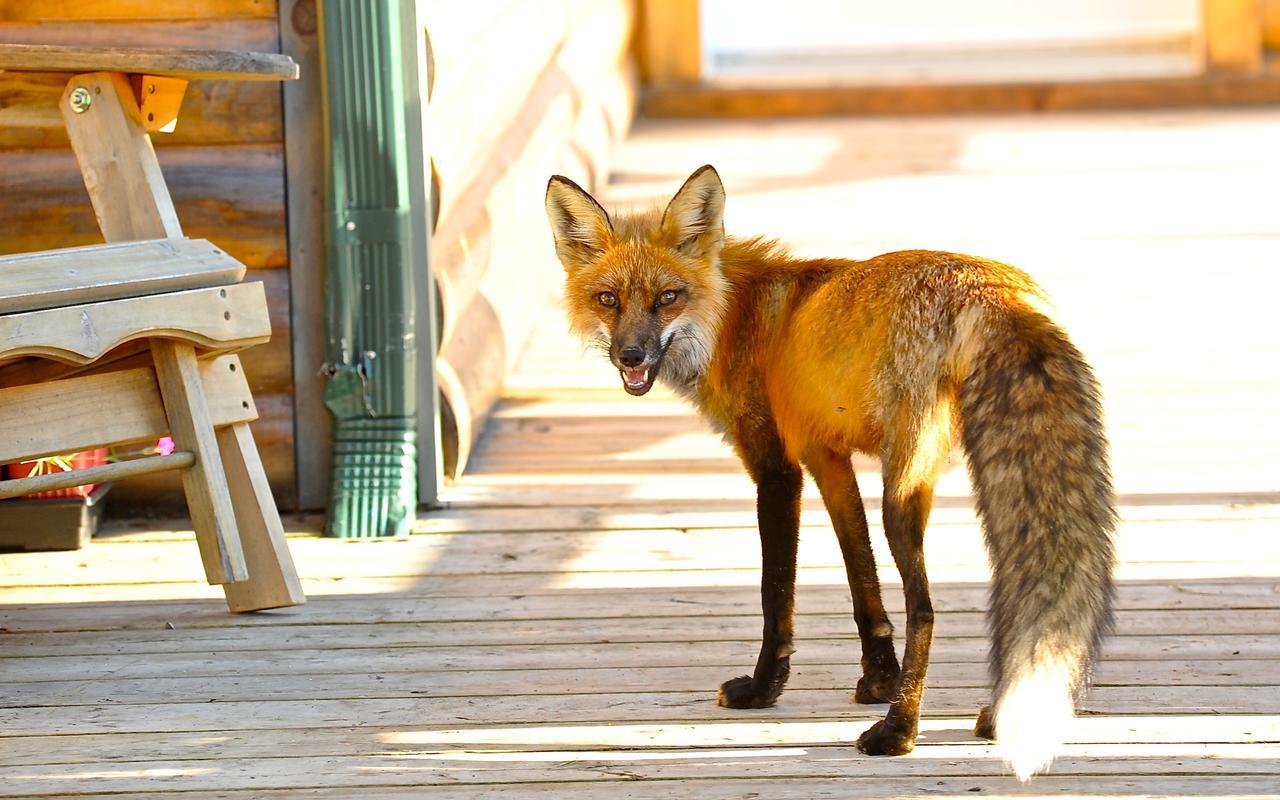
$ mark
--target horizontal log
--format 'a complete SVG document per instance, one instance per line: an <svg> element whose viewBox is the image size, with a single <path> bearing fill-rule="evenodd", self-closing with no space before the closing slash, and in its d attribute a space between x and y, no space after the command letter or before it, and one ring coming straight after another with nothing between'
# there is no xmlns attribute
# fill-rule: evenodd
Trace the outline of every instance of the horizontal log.
<svg viewBox="0 0 1280 800"><path fill-rule="evenodd" d="M200 20L224 18L273 18L277 10L276 0L203 0L178 4L158 3L153 0L0 0L0 19L9 22L36 22L45 23L81 20L97 23L105 21L174 20L178 18Z"/></svg>
<svg viewBox="0 0 1280 800"><path fill-rule="evenodd" d="M0 43L15 44L64 45L70 41L85 47L147 48L193 48L248 51L262 53L278 52L279 46L275 16L177 20L170 14L168 19L136 19L125 17L113 19L69 19L62 21L44 21L33 25L25 21L0 22ZM114 0L99 0L85 6L114 4ZM158 3L153 6L158 9L168 8L167 4ZM32 5L42 5L44 0L39 0Z"/></svg>
<svg viewBox="0 0 1280 800"><path fill-rule="evenodd" d="M242 146L158 148L158 158L186 234L192 238L207 239L250 268L274 268L286 266L288 259L285 225L283 149L278 145L246 145ZM0 253L17 253L102 243L102 237L72 151L43 150L39 151L0 151L0 197L5 197L5 213L0 216Z"/></svg>
<svg viewBox="0 0 1280 800"><path fill-rule="evenodd" d="M42 492L71 488L88 484L96 484L159 472L185 469L195 464L195 456L186 450L164 455L146 457L85 468L30 477L0 481L0 500Z"/></svg>
<svg viewBox="0 0 1280 800"><path fill-rule="evenodd" d="M196 81L187 86L175 132L154 136L157 146L249 144L277 143L284 139L280 110L280 88L272 83L232 81ZM2 72L0 76L0 148L66 148L69 144L57 105L68 78L65 74Z"/></svg>

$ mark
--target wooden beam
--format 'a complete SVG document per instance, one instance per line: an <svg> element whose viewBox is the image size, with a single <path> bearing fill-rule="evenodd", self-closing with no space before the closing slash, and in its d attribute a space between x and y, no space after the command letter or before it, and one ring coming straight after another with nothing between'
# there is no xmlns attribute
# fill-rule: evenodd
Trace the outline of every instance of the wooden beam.
<svg viewBox="0 0 1280 800"><path fill-rule="evenodd" d="M696 83L700 80L702 59L698 0L642 0L642 13L639 44L642 77L645 81L656 84Z"/></svg>
<svg viewBox="0 0 1280 800"><path fill-rule="evenodd" d="M0 440L0 463L82 451L104 446L156 440L170 432L154 371L150 366L0 389L0 429L6 432ZM209 415L214 428L255 420L259 416L239 360L234 354L199 362L200 377L209 397ZM102 414L103 397L112 397L110 414Z"/></svg>
<svg viewBox="0 0 1280 800"><path fill-rule="evenodd" d="M228 484L250 579L223 585L230 610L236 613L297 605L305 602L305 596L286 542L283 527L249 425L242 422L217 430L217 442Z"/></svg>
<svg viewBox="0 0 1280 800"><path fill-rule="evenodd" d="M181 227L141 117L140 110L127 76L117 72L98 72L77 76L68 83L59 106L103 236L109 242L182 237Z"/></svg>
<svg viewBox="0 0 1280 800"><path fill-rule="evenodd" d="M263 80L276 81L297 79L298 67L287 55L233 51L150 48L72 47L54 45L0 44L0 70L73 73L110 72L170 76L189 80L202 79L227 80Z"/></svg>
<svg viewBox="0 0 1280 800"><path fill-rule="evenodd" d="M151 346L155 361L156 373L172 437L177 447L195 452L196 462L182 472L183 485L194 530L204 540L200 549L206 575L212 585L248 580L249 576L242 549L225 473L223 469L206 396L193 350L190 345L154 338Z"/></svg>
<svg viewBox="0 0 1280 800"><path fill-rule="evenodd" d="M1262 0L1201 0L1206 66L1209 71L1231 73L1255 73L1261 69L1263 62L1263 15Z"/></svg>
<svg viewBox="0 0 1280 800"><path fill-rule="evenodd" d="M1251 75L1218 73L1188 78L1097 81L910 86L847 86L803 88L783 87L654 86L642 96L640 114L654 117L796 117L800 116L1030 112L1105 109L1178 108L1208 106L1271 105L1280 103L1280 70L1273 67Z"/></svg>
<svg viewBox="0 0 1280 800"><path fill-rule="evenodd" d="M0 275L4 275L0 290L0 315L237 283L243 278L246 267L207 241L186 239L165 239L108 245L97 245L0 257Z"/></svg>

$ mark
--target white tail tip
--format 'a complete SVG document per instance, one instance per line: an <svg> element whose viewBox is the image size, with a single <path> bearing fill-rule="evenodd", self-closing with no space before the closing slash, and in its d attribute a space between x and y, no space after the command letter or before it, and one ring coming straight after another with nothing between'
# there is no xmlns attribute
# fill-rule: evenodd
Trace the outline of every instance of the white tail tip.
<svg viewBox="0 0 1280 800"><path fill-rule="evenodd" d="M1041 665L1013 679L998 701L994 711L994 718L998 751L1009 764L1020 781L1027 781L1035 774L1046 771L1061 748L1071 727L1073 712L1071 672L1063 664Z"/></svg>

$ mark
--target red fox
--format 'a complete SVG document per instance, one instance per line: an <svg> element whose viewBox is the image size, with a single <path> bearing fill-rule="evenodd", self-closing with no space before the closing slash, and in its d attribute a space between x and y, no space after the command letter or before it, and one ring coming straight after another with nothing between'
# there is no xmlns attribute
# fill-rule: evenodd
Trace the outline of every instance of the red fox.
<svg viewBox="0 0 1280 800"><path fill-rule="evenodd" d="M862 734L856 744L865 754L903 754L914 748L935 617L922 552L934 483L957 439L963 444L993 572L990 607L993 702L979 713L975 734L993 739L1022 780L1048 767L1062 742L1112 614L1115 512L1098 385L1089 365L1048 313L1043 293L1025 273L996 261L942 252L904 250L863 261L793 258L776 242L724 236L725 189L710 165L695 170L664 210L614 217L570 179L552 176L545 201L558 256L566 271L566 308L572 331L605 347L627 393L640 396L660 380L690 401L731 442L755 484L762 555L763 642L753 675L730 679L719 688L718 704L732 708L764 708L776 702L790 673L802 468L811 474L828 509L844 558L863 655L854 701L890 704L886 716ZM854 450L881 457L884 530L904 585L907 619L902 666L898 666L851 459Z"/></svg>

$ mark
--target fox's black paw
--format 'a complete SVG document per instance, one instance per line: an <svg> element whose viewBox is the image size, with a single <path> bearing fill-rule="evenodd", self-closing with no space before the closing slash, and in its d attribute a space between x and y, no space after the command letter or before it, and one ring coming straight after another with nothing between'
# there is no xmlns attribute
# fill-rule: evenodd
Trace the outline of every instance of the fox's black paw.
<svg viewBox="0 0 1280 800"><path fill-rule="evenodd" d="M860 678L855 688L853 702L861 704L871 704L890 703L894 694L898 681L898 675L895 671L892 675L878 674L867 674Z"/></svg>
<svg viewBox="0 0 1280 800"><path fill-rule="evenodd" d="M978 737L993 740L996 738L996 734L993 714L991 706L984 706L978 713L975 726L973 730L974 735Z"/></svg>
<svg viewBox="0 0 1280 800"><path fill-rule="evenodd" d="M886 641L870 655L864 656L861 661L863 676L857 683L853 698L855 703L870 704L891 702L899 680L900 669L891 642Z"/></svg>
<svg viewBox="0 0 1280 800"><path fill-rule="evenodd" d="M857 749L868 755L901 755L911 752L914 748L916 734L914 730L907 730L894 726L890 726L885 720L881 720L863 733L856 742Z"/></svg>
<svg viewBox="0 0 1280 800"><path fill-rule="evenodd" d="M781 687L776 691L769 691L768 687L760 687L751 676L742 676L729 680L722 684L719 690L717 701L720 706L733 709L765 708L773 705L776 701L781 692Z"/></svg>

